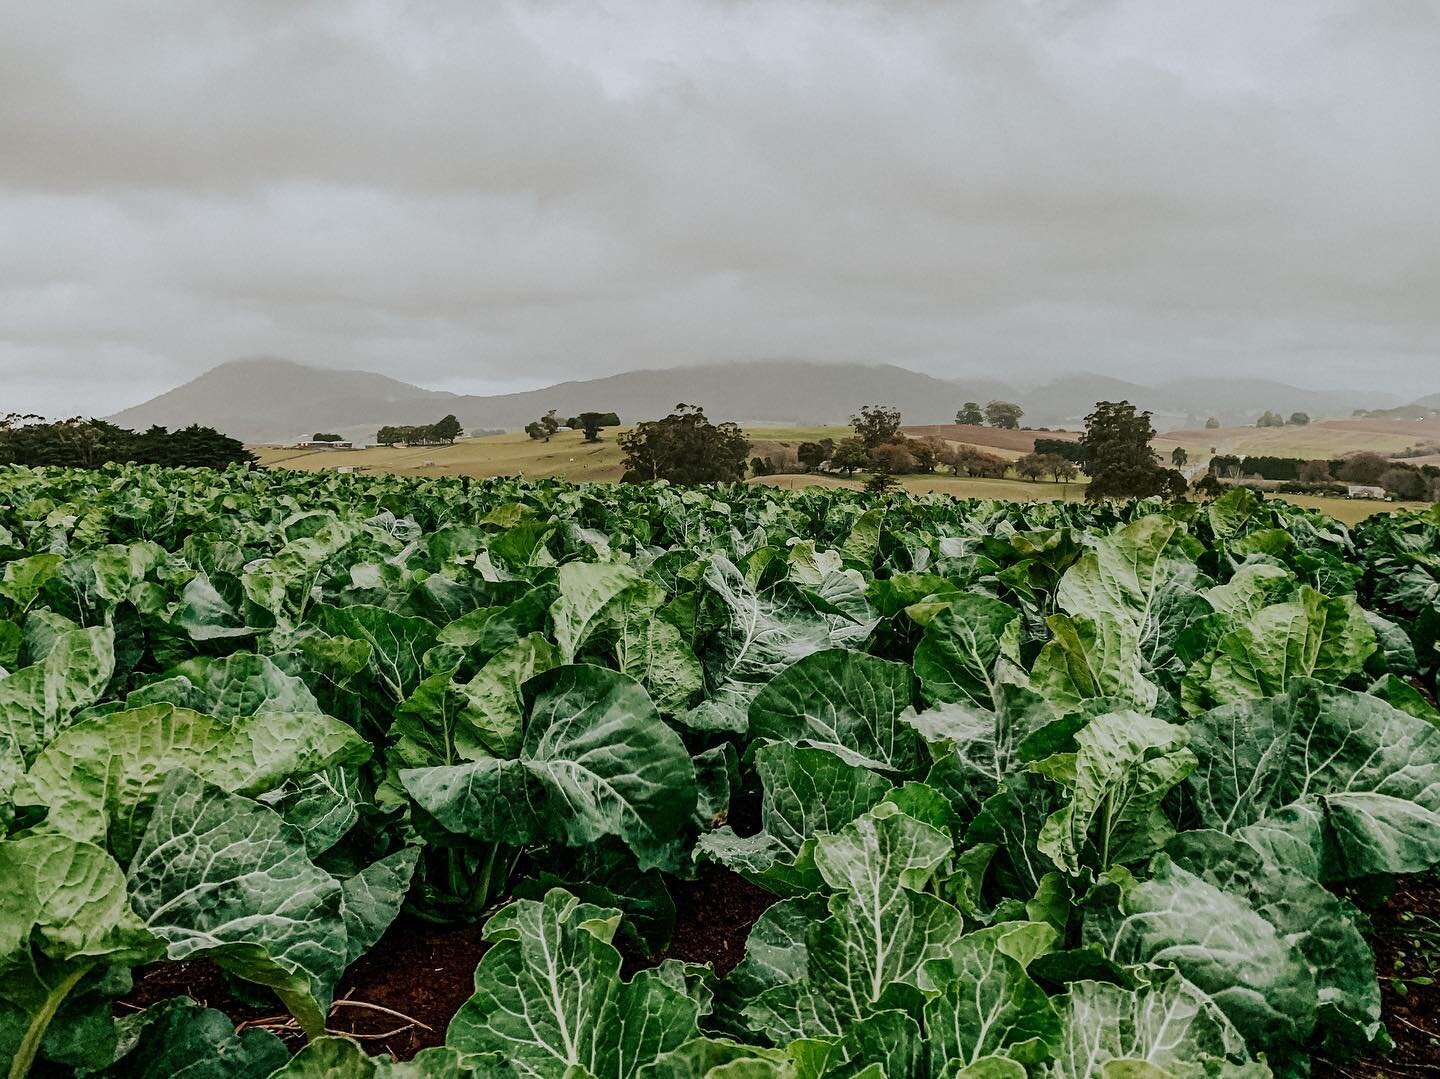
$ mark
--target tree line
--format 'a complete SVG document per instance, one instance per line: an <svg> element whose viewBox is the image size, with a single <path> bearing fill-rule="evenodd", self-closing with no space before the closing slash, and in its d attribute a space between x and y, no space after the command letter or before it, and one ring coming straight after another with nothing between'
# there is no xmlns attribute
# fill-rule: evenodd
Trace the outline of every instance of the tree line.
<svg viewBox="0 0 1440 1079"><path fill-rule="evenodd" d="M1035 451L1014 462L969 445L955 446L936 436L913 438L902 433L900 410L877 404L864 405L852 418L853 437L801 442L795 454L806 470L825 469L846 476L868 472L867 488L880 492L894 485L896 475L950 468L956 476L1002 478L1013 468L1018 476L1035 481L1047 476L1058 483L1076 479L1082 466L1091 479L1089 490L1091 497L1181 497L1189 486L1178 468L1165 468L1149 444L1155 436L1150 413L1123 402L1101 402L1087 419L1085 435L1078 441L1044 440L1045 447L1059 452L1042 452L1039 439ZM621 438L625 482L641 482L663 479L678 483L733 482L745 478L750 443L736 423L712 424L699 406L681 404L665 419L642 422ZM759 476L776 471L773 460L754 456L748 468Z"/></svg>
<svg viewBox="0 0 1440 1079"><path fill-rule="evenodd" d="M534 440L548 441L563 426L573 430L582 430L585 442L595 443L600 441L600 431L605 428L618 426L621 422L616 412L606 412L586 411L562 421L557 417L556 410L552 409L537 420L527 424L524 429L527 435Z"/></svg>
<svg viewBox="0 0 1440 1079"><path fill-rule="evenodd" d="M956 425L976 426L987 425L995 428L1014 430L1019 428L1019 421L1024 415L1024 409L1016 403L999 400L992 400L982 407L976 401L965 402L955 415Z"/></svg>
<svg viewBox="0 0 1440 1079"><path fill-rule="evenodd" d="M112 463L152 464L173 467L199 467L222 468L232 464L254 465L257 460L242 443L209 427L193 424L175 431L156 425L140 433L100 419L76 417L50 422L37 415L12 413L0 418L0 464L93 468Z"/></svg>
<svg viewBox="0 0 1440 1079"><path fill-rule="evenodd" d="M426 425L384 425L377 431L376 442L381 445L391 447L397 444L403 444L408 446L453 444L463 433L463 429L456 416L451 414L432 424Z"/></svg>
<svg viewBox="0 0 1440 1079"><path fill-rule="evenodd" d="M1440 467L1427 464L1418 466L1373 452L1359 452L1341 458L1329 459L1304 459L1261 455L1249 456L1222 454L1211 457L1208 472L1218 480L1234 482L1257 479L1291 485L1298 491L1303 489L1318 494L1343 494L1347 485L1379 487L1394 498L1415 501L1440 497Z"/></svg>
<svg viewBox="0 0 1440 1079"><path fill-rule="evenodd" d="M851 419L852 437L801 441L792 462L807 472L823 470L848 477L865 472L869 489L882 491L894 485L899 475L950 470L958 477L1001 478L1011 473L1032 481L1067 482L1088 475L1087 498L1183 497L1190 488L1183 471L1188 462L1187 450L1177 446L1165 462L1150 446L1156 436L1151 413L1125 401L1097 403L1079 439L1037 438L1032 452L1012 461L973 446L953 444L935 436L916 438L904 434L900 410L877 404L864 405ZM733 482L744 478L748 470L758 476L795 470L788 461L749 455L750 444L737 424L712 424L699 406L681 405L667 418L642 423L620 439L627 482L667 479L677 483ZM1222 489L1221 481L1253 477L1314 487L1317 493L1344 493L1339 483L1382 487L1391 496L1404 500L1440 499L1440 467L1412 464L1373 453L1360 453L1333 460L1216 455L1195 489L1211 495ZM971 419L971 405L993 426L1007 427L1011 413L987 414L971 401L957 413L957 422ZM1299 412L1288 422L1303 425L1309 418Z"/></svg>

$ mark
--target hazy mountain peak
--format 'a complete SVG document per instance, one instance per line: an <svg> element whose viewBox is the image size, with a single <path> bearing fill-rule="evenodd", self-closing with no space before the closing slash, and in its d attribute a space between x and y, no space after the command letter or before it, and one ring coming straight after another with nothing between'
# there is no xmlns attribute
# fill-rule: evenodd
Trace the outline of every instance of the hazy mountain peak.
<svg viewBox="0 0 1440 1079"><path fill-rule="evenodd" d="M110 418L134 429L156 424L172 427L195 422L213 426L247 442L290 441L323 429L366 440L382 425L431 422L453 412L465 428L518 428L552 408L564 417L588 410L617 412L625 422L662 416L680 402L702 405L712 419L755 424L843 424L862 404L877 403L899 408L908 424L949 423L963 401L1002 398L1022 404L1029 426L1077 426L1098 400L1124 398L1155 412L1159 429L1179 428L1212 414L1228 423L1248 422L1266 409L1346 416L1356 407L1394 403L1382 396L1309 391L1265 381L1188 377L1151 387L1088 372L1068 372L1049 383L1023 392L991 377L966 375L946 380L891 364L777 359L633 371L514 393L477 397L430 390L375 372L318 368L271 355L231 360L160 396Z"/></svg>

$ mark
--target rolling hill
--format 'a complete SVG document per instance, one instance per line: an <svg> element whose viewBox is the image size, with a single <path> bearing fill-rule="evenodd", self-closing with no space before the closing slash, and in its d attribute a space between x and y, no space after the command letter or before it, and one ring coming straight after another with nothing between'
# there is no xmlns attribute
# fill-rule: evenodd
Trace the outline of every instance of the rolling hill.
<svg viewBox="0 0 1440 1079"><path fill-rule="evenodd" d="M224 363L178 388L108 418L131 429L204 423L249 443L290 442L323 430L358 440L370 440L380 425L430 423L452 412L466 429L517 429L553 408L563 417L586 410L615 411L627 422L666 415L679 401L703 405L711 418L748 424L803 425L845 423L858 406L873 402L900 408L907 424L946 424L963 401L1002 398L1023 404L1028 425L1077 428L1098 400L1127 399L1153 411L1159 430L1194 427L1213 414L1228 424L1249 423L1265 409L1348 416L1355 407L1394 405L1385 395L1312 391L1261 380L1179 378L1151 387L1081 371L1023 391L990 377L942 379L889 364L823 363L783 360L636 371L516 393L488 396L462 395L427 389L371 372L317 368L275 358L255 358Z"/></svg>
<svg viewBox="0 0 1440 1079"><path fill-rule="evenodd" d="M249 443L292 441L322 430L358 439L373 438L378 425L425 423L453 412L466 428L518 428L553 408L563 417L586 410L615 411L626 421L664 416L679 402L701 404L712 419L765 424L845 423L858 406L871 402L891 404L916 422L951 420L963 394L981 401L996 397L1016 398L1019 391L993 380L968 380L963 386L891 365L835 364L777 361L635 371L592 380L564 382L544 389L492 396L473 396L431 391L368 372L320 369L276 359L251 359L228 362L165 394L110 417L113 422L141 430L155 423L171 427L196 422L212 426Z"/></svg>

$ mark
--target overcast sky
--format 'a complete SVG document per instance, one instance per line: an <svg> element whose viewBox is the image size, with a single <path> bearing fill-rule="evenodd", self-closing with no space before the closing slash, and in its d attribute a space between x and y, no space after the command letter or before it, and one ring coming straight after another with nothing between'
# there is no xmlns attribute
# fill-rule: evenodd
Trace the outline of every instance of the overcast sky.
<svg viewBox="0 0 1440 1079"><path fill-rule="evenodd" d="M1412 397L1440 390L1440 10L1435 0L859 0L581 3L466 0L0 1L0 410L112 413L236 356L263 354L384 372L429 386L480 393L643 367L773 357L890 361L948 377L975 371L1025 381L1080 367L1152 382L1172 373L1262 374L1329 387L1383 387Z"/></svg>

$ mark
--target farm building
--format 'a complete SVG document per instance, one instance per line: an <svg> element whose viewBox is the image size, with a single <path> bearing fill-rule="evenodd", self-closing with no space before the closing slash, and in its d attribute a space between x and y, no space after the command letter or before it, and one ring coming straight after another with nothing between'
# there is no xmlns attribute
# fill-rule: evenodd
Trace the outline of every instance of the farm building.
<svg viewBox="0 0 1440 1079"><path fill-rule="evenodd" d="M1347 491L1349 498L1375 499L1383 500L1387 498L1387 493L1384 488L1378 486L1362 485L1349 485Z"/></svg>

